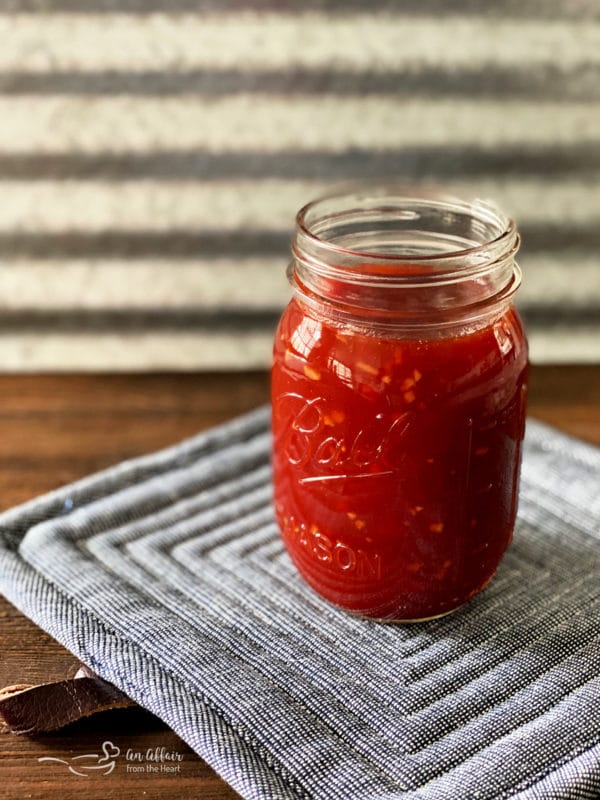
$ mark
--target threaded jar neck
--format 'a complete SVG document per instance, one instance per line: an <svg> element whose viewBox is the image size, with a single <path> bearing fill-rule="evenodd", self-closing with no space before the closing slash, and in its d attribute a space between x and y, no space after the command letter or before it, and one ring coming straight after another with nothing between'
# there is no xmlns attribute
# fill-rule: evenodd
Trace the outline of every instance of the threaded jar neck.
<svg viewBox="0 0 600 800"><path fill-rule="evenodd" d="M505 308L520 285L520 271L514 260L520 241L515 222L491 203L480 200L469 201L441 195L407 191L391 186L362 187L318 199L304 206L297 215L292 247L293 258L288 273L294 289L308 302L325 304L341 315L361 316L398 325L448 325L474 321Z"/></svg>

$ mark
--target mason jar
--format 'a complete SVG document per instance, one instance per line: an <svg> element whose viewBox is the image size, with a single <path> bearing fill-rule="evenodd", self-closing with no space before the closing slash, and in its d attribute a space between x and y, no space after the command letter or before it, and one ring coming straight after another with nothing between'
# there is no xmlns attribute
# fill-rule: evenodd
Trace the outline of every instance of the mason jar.
<svg viewBox="0 0 600 800"><path fill-rule="evenodd" d="M489 202L398 190L394 187L360 188L314 200L298 212L288 273L294 294L281 318L275 337L272 381L274 509L288 553L306 582L325 599L356 614L388 621L419 621L444 615L463 605L490 582L512 537L515 520L526 403L528 352L523 326L513 303L522 276L514 258L520 241L514 221Z"/></svg>

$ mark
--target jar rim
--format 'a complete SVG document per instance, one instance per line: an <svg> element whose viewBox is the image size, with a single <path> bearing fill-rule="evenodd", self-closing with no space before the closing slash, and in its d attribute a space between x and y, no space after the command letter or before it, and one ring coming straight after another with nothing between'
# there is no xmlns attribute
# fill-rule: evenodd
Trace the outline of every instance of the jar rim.
<svg viewBox="0 0 600 800"><path fill-rule="evenodd" d="M520 242L515 221L491 201L478 198L468 200L436 190L395 183L371 184L365 183L347 185L314 199L302 207L296 215L296 232L294 248L297 254L308 253L311 259L326 263L328 258L337 256L346 262L345 266L352 266L352 262L373 261L377 263L436 265L440 267L453 266L467 258L474 261L480 266L484 263L492 263L502 256L515 253ZM385 202L383 206L373 205L369 210L391 219L395 213L410 214L410 206L419 206L441 214L460 213L482 224L488 224L494 234L480 242L473 241L466 246L449 249L444 252L423 253L377 250L343 245L319 235L319 226L327 222L339 222L349 215L364 209L366 203ZM333 206L333 210L310 219L310 215L317 213L328 205ZM354 200L354 206L343 207ZM336 203L342 210L335 211Z"/></svg>
<svg viewBox="0 0 600 800"><path fill-rule="evenodd" d="M298 211L288 276L298 296L309 302L325 303L339 314L376 316L398 324L442 325L444 320L475 319L509 303L520 285L521 273L514 259L521 241L514 220L492 203L479 199L468 201L445 193L412 188L392 183L374 185L363 183L332 192L310 202Z"/></svg>

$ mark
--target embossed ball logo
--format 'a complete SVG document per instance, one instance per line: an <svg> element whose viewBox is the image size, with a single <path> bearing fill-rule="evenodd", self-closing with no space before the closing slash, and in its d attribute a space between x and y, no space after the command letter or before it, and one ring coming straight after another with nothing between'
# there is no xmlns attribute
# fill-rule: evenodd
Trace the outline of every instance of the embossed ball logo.
<svg viewBox="0 0 600 800"><path fill-rule="evenodd" d="M398 413L378 414L361 425L346 425L343 410L328 409L327 399L320 397L308 399L297 393L289 392L280 395L275 402L275 412L283 421L277 447L291 465L299 467L310 473L299 480L303 483L343 480L355 478L376 478L390 475L403 464L404 456L401 441L410 429L414 413L409 411Z"/></svg>

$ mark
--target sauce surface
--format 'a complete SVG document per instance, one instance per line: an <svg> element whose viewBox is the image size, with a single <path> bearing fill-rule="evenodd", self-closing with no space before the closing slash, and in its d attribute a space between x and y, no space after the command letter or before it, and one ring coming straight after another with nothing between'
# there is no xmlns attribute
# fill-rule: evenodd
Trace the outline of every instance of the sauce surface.
<svg viewBox="0 0 600 800"><path fill-rule="evenodd" d="M322 319L296 298L284 312L276 334L272 378L274 451L273 460L276 515L288 552L305 580L324 598L351 611L376 618L406 620L429 618L459 607L490 581L509 542L515 520L522 438L524 432L527 365L527 346L518 314L511 306L503 316L470 333L423 338L397 338L340 326Z"/></svg>

